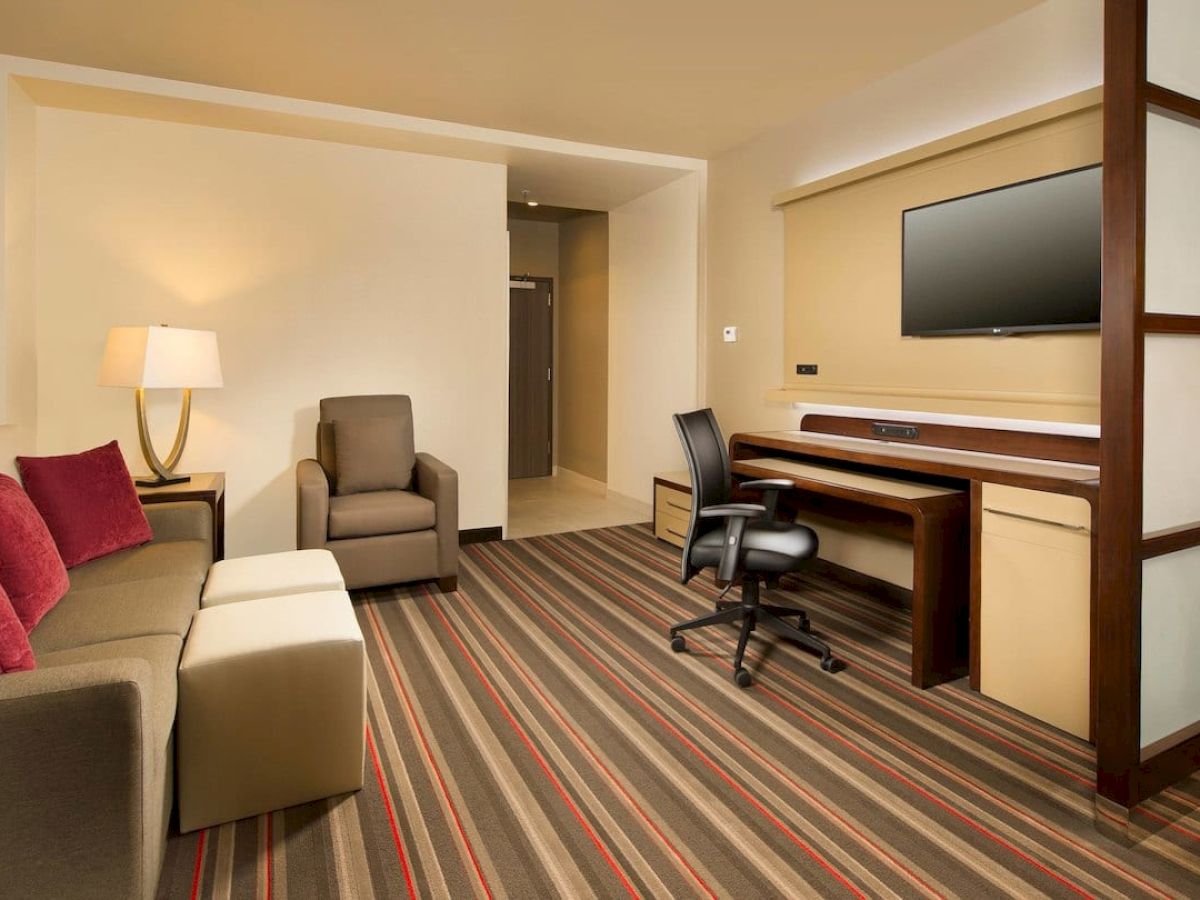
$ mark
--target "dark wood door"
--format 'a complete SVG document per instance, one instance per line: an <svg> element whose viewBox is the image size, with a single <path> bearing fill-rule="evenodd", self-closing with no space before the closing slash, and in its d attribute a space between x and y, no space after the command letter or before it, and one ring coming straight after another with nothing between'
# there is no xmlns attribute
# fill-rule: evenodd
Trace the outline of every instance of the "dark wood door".
<svg viewBox="0 0 1200 900"><path fill-rule="evenodd" d="M509 478L546 476L551 474L552 398L552 284L550 279L530 279L520 282L510 281Z"/></svg>

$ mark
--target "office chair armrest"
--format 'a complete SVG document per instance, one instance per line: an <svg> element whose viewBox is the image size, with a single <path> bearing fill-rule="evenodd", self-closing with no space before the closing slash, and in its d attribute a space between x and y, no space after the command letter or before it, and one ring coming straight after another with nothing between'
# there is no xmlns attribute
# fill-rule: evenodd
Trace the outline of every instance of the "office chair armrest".
<svg viewBox="0 0 1200 900"><path fill-rule="evenodd" d="M726 524L721 557L717 568L716 579L721 582L730 582L735 577L741 553L741 545L747 523L751 519L762 518L766 513L766 507L760 504L731 503L702 507L699 511L699 517L704 518L722 517L726 519Z"/></svg>
<svg viewBox="0 0 1200 900"><path fill-rule="evenodd" d="M734 517L747 518L762 518L766 512L766 508L763 504L740 503L731 503L702 507L698 514L700 518Z"/></svg>
<svg viewBox="0 0 1200 900"><path fill-rule="evenodd" d="M791 489L795 487L794 483L787 479L757 479L741 482L739 486L744 489L759 490L763 491L763 504L766 510L765 517L773 520L775 517L779 491Z"/></svg>

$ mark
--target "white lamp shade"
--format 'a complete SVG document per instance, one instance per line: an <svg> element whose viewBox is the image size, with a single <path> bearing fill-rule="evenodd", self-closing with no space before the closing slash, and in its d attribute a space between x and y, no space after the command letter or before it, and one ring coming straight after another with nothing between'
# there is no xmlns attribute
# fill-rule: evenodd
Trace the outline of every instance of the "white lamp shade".
<svg viewBox="0 0 1200 900"><path fill-rule="evenodd" d="M111 327L108 334L98 382L102 386L142 388L221 388L223 384L216 333L211 331L185 329L162 326Z"/></svg>

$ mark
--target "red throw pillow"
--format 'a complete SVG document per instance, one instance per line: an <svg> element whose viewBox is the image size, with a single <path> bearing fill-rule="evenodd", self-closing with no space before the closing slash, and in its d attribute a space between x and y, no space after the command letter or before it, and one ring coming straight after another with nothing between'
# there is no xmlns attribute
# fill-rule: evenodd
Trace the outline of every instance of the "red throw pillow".
<svg viewBox="0 0 1200 900"><path fill-rule="evenodd" d="M15 611L4 588L0 584L0 673L30 670L35 668L36 664L26 631Z"/></svg>
<svg viewBox="0 0 1200 900"><path fill-rule="evenodd" d="M45 522L30 499L14 479L6 475L0 475L0 580L17 615L26 632L30 631L69 589L69 579L63 561Z"/></svg>
<svg viewBox="0 0 1200 900"><path fill-rule="evenodd" d="M128 469L115 439L103 446L77 454L44 458L18 457L17 463L25 489L45 521L67 568L150 541L153 536Z"/></svg>

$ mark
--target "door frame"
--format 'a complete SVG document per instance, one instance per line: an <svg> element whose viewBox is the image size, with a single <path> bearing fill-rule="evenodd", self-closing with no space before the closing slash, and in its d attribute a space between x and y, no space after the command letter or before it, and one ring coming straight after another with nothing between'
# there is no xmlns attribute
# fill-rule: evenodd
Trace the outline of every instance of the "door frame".
<svg viewBox="0 0 1200 900"><path fill-rule="evenodd" d="M550 354L550 369L549 388L547 400L548 444L549 476L555 475L554 453L555 443L555 390L557 383L557 368L555 330L556 311L554 278L549 276L533 276L525 274L509 274L509 290L513 290L513 282L525 282L546 285L549 293L549 307L548 334ZM508 337L511 343L511 331ZM509 377L511 381L511 371Z"/></svg>

